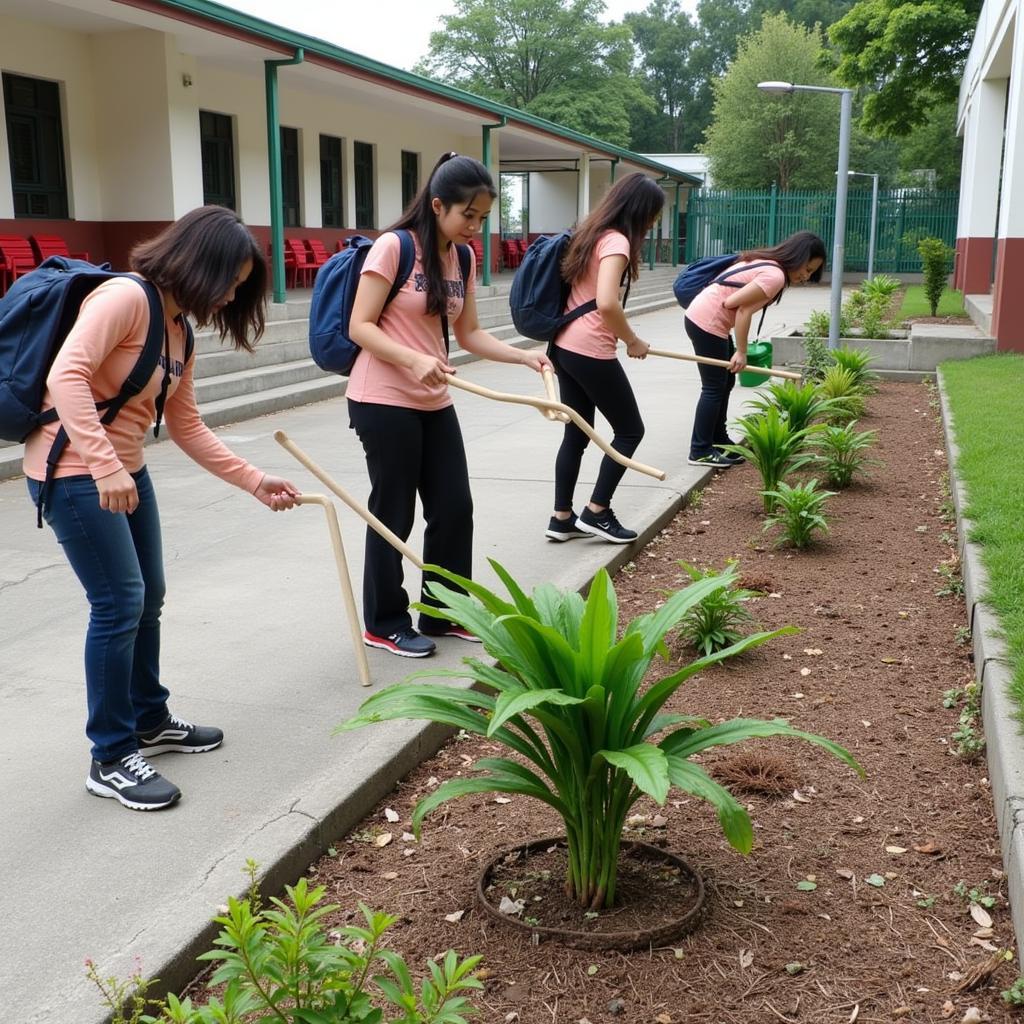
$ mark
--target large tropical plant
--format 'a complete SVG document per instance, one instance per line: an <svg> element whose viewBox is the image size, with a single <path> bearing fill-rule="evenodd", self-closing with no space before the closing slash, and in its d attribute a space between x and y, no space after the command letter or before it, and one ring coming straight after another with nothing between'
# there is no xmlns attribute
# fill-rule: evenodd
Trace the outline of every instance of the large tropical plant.
<svg viewBox="0 0 1024 1024"><path fill-rule="evenodd" d="M801 384L789 380L773 382L752 400L751 405L762 412L773 406L778 408L783 415L791 430L797 431L807 428L826 415L831 405L830 401L822 397L814 381L806 381Z"/></svg>
<svg viewBox="0 0 1024 1024"><path fill-rule="evenodd" d="M690 758L713 747L765 736L798 737L823 748L859 771L856 761L845 749L822 737L796 730L785 722L738 719L715 724L689 715L662 712L665 704L685 680L719 662L777 636L795 632L793 627L757 633L642 685L655 656L669 657L664 638L707 596L728 583L720 576L697 581L668 597L660 607L629 622L619 636L617 597L607 572L599 570L586 598L545 583L528 595L499 563L490 563L510 595L507 600L478 583L431 565L428 571L465 589L462 594L436 581L428 585L441 607L417 606L421 612L454 621L479 637L497 665L475 658L464 658L464 667L422 673L371 696L339 731L391 719L427 719L499 741L520 757L481 758L475 766L481 775L446 782L417 804L411 821L417 835L425 816L451 798L491 791L528 795L552 807L563 819L568 853L566 891L582 905L597 910L614 904L621 832L630 809L643 794L663 805L672 785L714 805L729 844L744 854L753 847L753 830L744 806ZM469 677L478 687L469 689L420 681L421 676Z"/></svg>

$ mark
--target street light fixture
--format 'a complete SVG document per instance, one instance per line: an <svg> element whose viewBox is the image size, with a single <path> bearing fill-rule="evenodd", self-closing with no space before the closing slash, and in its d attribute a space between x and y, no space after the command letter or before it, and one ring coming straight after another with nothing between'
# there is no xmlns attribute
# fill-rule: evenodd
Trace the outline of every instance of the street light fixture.
<svg viewBox="0 0 1024 1024"><path fill-rule="evenodd" d="M878 202L878 187L879 175L876 173L848 171L848 176L862 176L872 178L872 195L870 219L867 277L868 281L873 280L874 272L874 261L876 242L877 210Z"/></svg>
<svg viewBox="0 0 1024 1024"><path fill-rule="evenodd" d="M838 341L842 299L842 281L845 245L845 227L848 184L848 170L852 112L852 90L834 87L802 85L787 82L768 81L757 84L760 90L776 94L791 94L795 92L809 92L838 94L841 99L840 131L836 191L836 202L832 267L831 302L828 347L833 349L838 347Z"/></svg>

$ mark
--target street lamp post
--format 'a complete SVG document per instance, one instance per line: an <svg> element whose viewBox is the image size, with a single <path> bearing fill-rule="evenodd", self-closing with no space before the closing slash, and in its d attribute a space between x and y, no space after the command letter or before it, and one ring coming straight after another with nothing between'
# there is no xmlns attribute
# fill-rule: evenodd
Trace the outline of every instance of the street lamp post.
<svg viewBox="0 0 1024 1024"><path fill-rule="evenodd" d="M878 198L878 187L879 175L875 173L848 171L848 176L863 176L872 178L872 195L870 219L867 278L873 281L874 271L874 261L876 242L877 212Z"/></svg>
<svg viewBox="0 0 1024 1024"><path fill-rule="evenodd" d="M845 231L849 153L852 113L852 90L832 87L801 85L787 82L767 81L758 84L758 88L769 93L791 94L795 92L809 92L838 94L841 99L841 110L836 192L836 202L832 267L831 302L828 347L833 349L838 347L839 330L842 300L842 281L845 245Z"/></svg>

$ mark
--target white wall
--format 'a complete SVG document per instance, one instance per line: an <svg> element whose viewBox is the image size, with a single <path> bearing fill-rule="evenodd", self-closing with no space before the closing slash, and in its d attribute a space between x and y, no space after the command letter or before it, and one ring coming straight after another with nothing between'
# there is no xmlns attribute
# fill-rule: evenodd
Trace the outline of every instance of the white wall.
<svg viewBox="0 0 1024 1024"><path fill-rule="evenodd" d="M577 174L568 172L537 172L529 173L529 230L531 234L560 232L574 225L577 217Z"/></svg>

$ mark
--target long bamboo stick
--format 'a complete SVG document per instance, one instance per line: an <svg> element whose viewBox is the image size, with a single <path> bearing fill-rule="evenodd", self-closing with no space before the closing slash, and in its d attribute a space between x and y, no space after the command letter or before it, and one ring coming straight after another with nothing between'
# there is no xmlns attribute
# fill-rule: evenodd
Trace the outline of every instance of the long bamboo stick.
<svg viewBox="0 0 1024 1024"><path fill-rule="evenodd" d="M730 365L728 361L659 349L649 348L648 353L650 355L694 362L726 368ZM796 372L747 364L742 372L749 372L769 376L775 376L785 379L800 381L803 377Z"/></svg>
<svg viewBox="0 0 1024 1024"><path fill-rule="evenodd" d="M413 550L365 507L340 486L332 477L308 456L282 431L278 430L274 434L274 438L307 469L363 519L366 523L419 569L423 569L424 562Z"/></svg>
<svg viewBox="0 0 1024 1024"><path fill-rule="evenodd" d="M544 412L548 410L557 413L563 413L603 451L616 462L628 468L662 481L667 477L664 471L633 460L616 451L573 409L563 403L533 398L529 396L500 392L463 380L449 374L446 379L450 385L477 395L497 401L532 406Z"/></svg>
<svg viewBox="0 0 1024 1024"><path fill-rule="evenodd" d="M347 617L349 624L360 681L363 686L371 686L370 670L362 635L361 620L357 608L348 565L344 550L337 513L333 502L324 495L305 493L295 500L298 505L317 504L323 506L326 518Z"/></svg>
<svg viewBox="0 0 1024 1024"><path fill-rule="evenodd" d="M552 402L558 402L559 398L554 381L554 375L550 366L545 365L542 370L542 375L548 400ZM564 413L557 413L550 409L541 410L546 418L553 421L570 422L570 417Z"/></svg>

